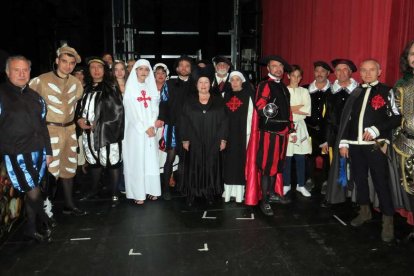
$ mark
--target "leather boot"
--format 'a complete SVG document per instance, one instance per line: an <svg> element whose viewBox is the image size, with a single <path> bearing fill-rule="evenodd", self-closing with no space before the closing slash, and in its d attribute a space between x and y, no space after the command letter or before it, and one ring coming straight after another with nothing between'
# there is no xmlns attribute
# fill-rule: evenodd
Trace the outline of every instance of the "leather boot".
<svg viewBox="0 0 414 276"><path fill-rule="evenodd" d="M351 221L351 225L355 227L359 227L360 226L366 222L372 219L372 217L371 210L369 205L361 205L360 208L359 215L356 217Z"/></svg>
<svg viewBox="0 0 414 276"><path fill-rule="evenodd" d="M394 238L394 233L393 216L389 216L383 215L382 218L382 230L381 235L382 241L387 242L391 242Z"/></svg>

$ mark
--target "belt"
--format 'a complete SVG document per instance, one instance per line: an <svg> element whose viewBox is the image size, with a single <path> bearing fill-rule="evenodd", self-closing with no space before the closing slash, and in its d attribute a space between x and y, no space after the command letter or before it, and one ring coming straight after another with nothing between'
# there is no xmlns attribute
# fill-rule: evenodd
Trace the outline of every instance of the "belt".
<svg viewBox="0 0 414 276"><path fill-rule="evenodd" d="M74 121L70 121L72 122L62 123L50 122L46 122L47 125L61 127L66 127L70 126L74 124Z"/></svg>

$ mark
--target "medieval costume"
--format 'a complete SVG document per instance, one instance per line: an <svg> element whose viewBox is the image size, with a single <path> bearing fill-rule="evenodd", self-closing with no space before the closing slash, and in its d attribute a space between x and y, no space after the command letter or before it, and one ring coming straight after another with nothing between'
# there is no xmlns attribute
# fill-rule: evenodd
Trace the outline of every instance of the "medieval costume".
<svg viewBox="0 0 414 276"><path fill-rule="evenodd" d="M111 181L112 200L117 201L117 186L119 182L121 172L120 168L122 160L122 143L124 128L124 111L121 94L116 86L111 82L105 78L99 82L91 82L85 88L85 93L81 102L80 115L92 128L83 130L82 137L84 151L86 160L90 166L90 171L92 175L92 185L90 193L85 198L89 198L97 195L99 182L104 168L108 168ZM100 59L91 59L87 64L98 63L105 67L105 63Z"/></svg>
<svg viewBox="0 0 414 276"><path fill-rule="evenodd" d="M127 82L123 101L125 109L125 131L123 144L124 154L124 173L125 179L126 197L134 200L141 205L147 196L157 197L161 195L160 178L158 154L158 142L156 136L151 137L145 132L151 128L156 129L154 125L158 116L159 95L150 63L144 59L140 59L134 65ZM149 68L149 74L143 83L138 80L136 69L144 66Z"/></svg>
<svg viewBox="0 0 414 276"><path fill-rule="evenodd" d="M160 173L164 173L164 166L167 159L167 155L165 142L168 137L168 125L164 124L163 127L157 129L157 138L159 145L159 155ZM168 87L166 83L164 83L159 91L160 97L160 105L167 102L169 98ZM163 63L158 63L153 66L154 73L158 67L162 67L166 74L166 80L168 80L170 73L167 66ZM179 157L180 156L176 155L173 164L173 171L176 171L178 169Z"/></svg>
<svg viewBox="0 0 414 276"><path fill-rule="evenodd" d="M186 77L178 76L178 78L167 80L166 85L163 89L163 93L159 107L159 112L158 119L164 122L164 145L167 155L164 167L164 175L162 183L163 189L163 197L166 201L171 199L171 195L169 191L169 183L171 174L172 174L174 161L177 155L182 159L182 153L180 123L184 103L190 95L194 94L195 88L194 82L191 76ZM175 62L174 69L179 66L180 62L185 61L191 64L192 60L188 57L182 56Z"/></svg>
<svg viewBox="0 0 414 276"><path fill-rule="evenodd" d="M328 185L327 197L329 202L335 203L345 201L347 180L341 181L343 177L339 171L339 166L346 161L337 157L339 147L348 147L352 180L356 183L356 198L358 203L361 207L360 215L369 217L370 211L370 193L368 179L369 174L372 179L372 183L379 200L379 207L384 216L384 219L392 218L394 211L392 191L389 183L393 182L390 175L389 170L388 158L386 154L388 146L391 140L391 131L400 124L401 117L395 104L395 100L393 92L390 88L377 81L369 84L363 84L362 87L355 89L344 108L339 129L337 142L334 151L334 159L330 173L329 180L332 185ZM363 140L363 133L366 131L370 132L374 140L370 141ZM354 226L358 226L364 222L358 217L350 223Z"/></svg>
<svg viewBox="0 0 414 276"><path fill-rule="evenodd" d="M234 91L232 90L224 93L224 100L226 107L229 120L229 133L224 158L223 176L224 180L224 190L223 197L226 202L230 201L231 196L235 198L236 202L242 202L244 195L246 181L245 176L246 150L250 138L251 122L254 107L252 98L253 96L253 92L242 74L237 71L233 71L230 75L230 77L237 76L244 81L243 84L247 84L239 91Z"/></svg>
<svg viewBox="0 0 414 276"><path fill-rule="evenodd" d="M412 162L414 159L414 110L413 106L414 100L414 79L411 74L397 81L395 87L396 99L398 107L403 119L400 128L397 129L394 144L395 151L398 157L397 162L400 174L401 184L401 205L395 206L397 211L406 218L408 223L414 226L414 190Z"/></svg>
<svg viewBox="0 0 414 276"><path fill-rule="evenodd" d="M39 187L46 170L46 155L51 156L52 152L48 130L45 123L47 110L45 101L34 91L27 86L20 88L8 81L0 86L0 133L8 135L0 135L0 155L3 156L8 175L15 189L26 194L26 207L28 218L27 228L24 234L39 241L45 238L37 232L36 225L36 217L38 216L43 224L47 224L51 221L43 209L43 202ZM46 235L50 236L50 232Z"/></svg>
<svg viewBox="0 0 414 276"><path fill-rule="evenodd" d="M253 114L251 137L249 143L247 156L246 175L247 182L246 187L245 204L250 205L256 205L261 198L261 210L267 215L273 215L269 202L268 194L272 188L276 193L283 196L283 184L282 175L288 140L290 135L294 130L294 126L292 122L292 114L290 108L290 97L288 89L280 80L269 74L269 79L261 82L258 86L255 102L257 113ZM290 66L285 60L278 56L270 56L263 59L263 64L267 64L271 60L275 60L283 64L285 71L290 72Z"/></svg>
<svg viewBox="0 0 414 276"><path fill-rule="evenodd" d="M63 212L66 214L82 215L86 213L75 207L73 200L73 177L75 176L77 167L77 148L78 146L76 134L76 128L74 120L76 104L83 94L83 87L79 80L70 74L63 78L59 76L57 71L53 71L41 75L33 79L30 83L30 87L42 96L47 104L48 111L46 119L52 146L53 160L47 169L56 179L60 179L64 191L65 205ZM58 49L57 54L58 59L63 55L68 54L75 58L76 63L80 63L81 60L75 49L65 45Z"/></svg>
<svg viewBox="0 0 414 276"><path fill-rule="evenodd" d="M231 91L231 85L229 81L230 77L230 71L229 73L228 71L224 77L220 77L216 72L212 83L211 94L217 95L221 95L224 93L222 92L227 92ZM218 56L214 58L213 59L214 66L221 62L227 64L230 68L232 65L229 59L228 59L224 57Z"/></svg>
<svg viewBox="0 0 414 276"><path fill-rule="evenodd" d="M327 200L331 203L340 203L345 201L348 194L347 189L352 189L353 187L347 187L350 178L347 174L340 176L340 166L344 167L338 155L339 147L345 145L349 145L350 152L354 151L352 148L360 149L361 154L366 151L364 148L369 148L369 152L377 154L377 159L384 159L381 155L377 147L389 142L391 139L391 135L390 131L398 125L400 119L398 111L395 107L393 93L384 85L380 83L376 83L371 86L361 87L354 90L344 108L337 140L334 146L334 151L332 165L330 171L328 182ZM376 141L362 141L361 135L367 129L371 129L376 135ZM357 198L362 201L366 199L365 191L361 192L357 189ZM365 159L350 162L355 163L367 161L368 157L356 157L353 159ZM387 212L390 212L389 202L386 202L387 206ZM388 173L388 169L384 168L382 173ZM354 166L352 163L351 168L351 175L353 170ZM362 109L363 113L359 114ZM368 87L370 89L367 94ZM387 179L390 177L386 175Z"/></svg>
<svg viewBox="0 0 414 276"><path fill-rule="evenodd" d="M329 159L327 153L322 153L321 148L323 144L327 141L325 135L326 122L325 118L327 105L327 99L331 92L331 83L326 79L326 84L322 89L318 89L316 85L316 80L308 85L305 85L304 88L307 88L310 94L311 102L311 114L305 120L308 132L311 139L312 148L312 152L307 161L307 179L311 181L315 179L315 169L322 169L322 174L321 179L323 182L327 180L329 168ZM330 66L324 62L320 61L314 63L314 68L320 66L332 73L333 72Z"/></svg>
<svg viewBox="0 0 414 276"><path fill-rule="evenodd" d="M191 205L195 197L204 197L211 203L216 195L222 195L223 189L222 167L223 169L222 151L220 151L220 146L223 141L227 141L228 137L228 118L225 109L224 101L220 95L217 96L210 94L207 104L201 103L198 95L191 95L184 104L180 125L183 143L189 143L189 151L184 150L183 159L183 174L180 180L179 187L180 191L187 197L187 204ZM199 75L199 78L208 77L207 73L204 72Z"/></svg>
<svg viewBox="0 0 414 276"><path fill-rule="evenodd" d="M305 155L312 152L311 142L309 136L306 126L305 119L308 115L297 114L293 113L292 116L297 137L297 141L294 143L289 140L287 147L285 165L283 173L284 191L284 195L291 189L291 162L293 157L295 159L297 180L297 191L301 192L303 196L309 197L310 195L304 186L305 182ZM290 106L304 105L299 110L310 115L311 109L311 102L308 90L302 87L298 87L294 88L288 87L290 95Z"/></svg>

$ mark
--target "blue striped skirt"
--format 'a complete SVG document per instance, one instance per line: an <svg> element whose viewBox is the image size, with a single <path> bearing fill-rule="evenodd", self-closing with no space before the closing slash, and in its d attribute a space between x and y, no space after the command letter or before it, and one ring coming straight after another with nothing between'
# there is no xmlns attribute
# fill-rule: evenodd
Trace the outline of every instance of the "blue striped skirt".
<svg viewBox="0 0 414 276"><path fill-rule="evenodd" d="M27 192L40 185L42 179L45 174L46 168L46 153L45 149L36 152L14 155L4 155L4 160L7 171L10 179L15 189L21 192Z"/></svg>

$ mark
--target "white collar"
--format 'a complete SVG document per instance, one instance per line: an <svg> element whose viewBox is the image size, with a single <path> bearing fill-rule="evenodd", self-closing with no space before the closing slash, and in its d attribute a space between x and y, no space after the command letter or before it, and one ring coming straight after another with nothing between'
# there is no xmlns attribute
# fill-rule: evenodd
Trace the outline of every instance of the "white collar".
<svg viewBox="0 0 414 276"><path fill-rule="evenodd" d="M280 79L278 79L269 73L268 74L269 79L270 79L278 83L280 82Z"/></svg>
<svg viewBox="0 0 414 276"><path fill-rule="evenodd" d="M366 83L362 84L362 87L365 88L369 88L374 86L378 84L380 82L377 80L371 83Z"/></svg>
<svg viewBox="0 0 414 276"><path fill-rule="evenodd" d="M331 87L331 82L330 84L329 80L326 80L326 84L322 89L318 89L316 86L316 80L314 80L309 86L308 88L309 92L309 93L313 93L318 91L322 91L324 92Z"/></svg>
<svg viewBox="0 0 414 276"><path fill-rule="evenodd" d="M346 87L344 87L340 86L338 80L335 80L334 84L332 86L332 93L334 94L341 90L347 90L345 91L349 94L351 94L354 89L358 86L358 83L352 78L350 78L350 84Z"/></svg>

